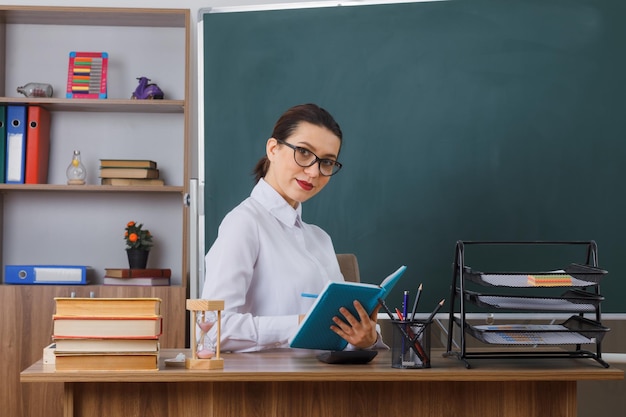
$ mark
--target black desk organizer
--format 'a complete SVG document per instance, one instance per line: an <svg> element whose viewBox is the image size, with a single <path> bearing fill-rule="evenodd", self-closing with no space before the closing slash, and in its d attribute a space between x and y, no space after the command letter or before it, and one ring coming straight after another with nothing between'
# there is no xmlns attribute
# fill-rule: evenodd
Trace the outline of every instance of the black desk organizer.
<svg viewBox="0 0 626 417"><path fill-rule="evenodd" d="M577 241L569 242L547 241L521 242L473 241L457 241L451 289L447 347L444 356L456 356L470 369L469 359L510 358L592 358L605 367L609 366L601 357L601 341L609 329L601 325L601 306L600 281L608 272L599 268L597 246L594 241ZM474 270L465 263L465 253L468 247L477 245L582 245L586 246L586 260L584 264L572 263L558 271L542 272L531 271L521 272L482 272ZM468 303L483 311L511 311L572 313L571 317L559 324L545 324L541 325L525 324L471 325L466 318ZM529 275L564 275L571 275L571 283L555 286L533 285L528 283ZM487 345L504 347L501 351L494 349L466 348L467 334ZM460 343L457 351L453 350L453 332L457 327L460 332ZM558 295L547 295L547 289L565 291ZM595 351L581 349L583 345L595 345ZM540 350L528 349L520 351L520 347L537 347L547 347ZM473 291L467 288L470 282L481 290ZM531 294L509 294L521 289ZM561 346L560 350L550 350L549 346ZM584 317L585 313L594 319Z"/></svg>

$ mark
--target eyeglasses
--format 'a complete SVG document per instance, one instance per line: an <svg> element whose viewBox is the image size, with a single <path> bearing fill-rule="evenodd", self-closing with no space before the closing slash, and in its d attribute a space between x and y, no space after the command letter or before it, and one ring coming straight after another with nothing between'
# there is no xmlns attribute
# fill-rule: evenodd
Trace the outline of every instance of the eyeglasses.
<svg viewBox="0 0 626 417"><path fill-rule="evenodd" d="M320 174L324 176L331 176L337 173L342 168L342 164L337 161L330 159L320 158L308 149L293 145L283 140L276 139L278 142L287 146L294 150L294 161L300 166L304 168L312 166L318 162Z"/></svg>

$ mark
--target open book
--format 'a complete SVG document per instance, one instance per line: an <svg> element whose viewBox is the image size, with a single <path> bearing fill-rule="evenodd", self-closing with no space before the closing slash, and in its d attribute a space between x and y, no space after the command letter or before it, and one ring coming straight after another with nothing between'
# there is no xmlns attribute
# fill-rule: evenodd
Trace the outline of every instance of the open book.
<svg viewBox="0 0 626 417"><path fill-rule="evenodd" d="M328 350L342 350L347 346L347 342L329 328L334 324L331 318L335 316L342 317L338 309L343 306L348 309L354 316L359 317L353 305L353 300L358 300L370 315L378 304L378 298L384 300L405 271L407 266L402 266L382 281L380 285L363 283L330 281L323 289L313 305L304 318L297 332L290 340L290 347L297 348Z"/></svg>

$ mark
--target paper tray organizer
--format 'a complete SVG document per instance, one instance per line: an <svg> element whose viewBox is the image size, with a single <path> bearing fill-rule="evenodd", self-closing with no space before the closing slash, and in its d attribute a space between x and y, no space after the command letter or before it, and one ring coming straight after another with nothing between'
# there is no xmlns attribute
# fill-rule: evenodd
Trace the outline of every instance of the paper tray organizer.
<svg viewBox="0 0 626 417"><path fill-rule="evenodd" d="M457 241L451 289L447 347L444 356L456 356L470 369L469 359L510 358L592 358L605 367L609 366L601 357L601 343L605 334L610 330L602 325L600 306L604 298L600 293L600 282L608 273L597 266L597 244L593 241L532 241L526 242L504 241ZM483 272L474 270L465 264L466 252L470 246L500 247L532 246L544 252L547 246L564 246L583 247L586 251L586 263L571 263L561 270L545 272ZM497 311L555 312L575 314L562 323L537 325L522 324L472 325L466 319L467 309L470 304L490 312ZM487 345L501 345L503 350L482 350L478 347L467 348L467 335ZM454 331L459 328L459 342L453 350ZM560 350L532 349L540 346L560 346ZM466 287L471 283L478 285L481 289L472 291ZM582 349L582 345L594 345L595 351ZM585 318L583 314L588 314L594 319ZM552 295L560 289L561 295Z"/></svg>

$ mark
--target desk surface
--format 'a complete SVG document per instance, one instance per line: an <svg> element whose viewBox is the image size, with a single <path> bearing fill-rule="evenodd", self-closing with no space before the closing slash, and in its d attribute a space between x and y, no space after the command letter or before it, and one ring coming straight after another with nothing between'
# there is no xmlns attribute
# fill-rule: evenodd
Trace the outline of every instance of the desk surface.
<svg viewBox="0 0 626 417"><path fill-rule="evenodd" d="M285 350L254 353L223 354L224 370L188 370L183 367L165 366L164 360L173 358L180 352L190 355L189 350L162 349L160 360L160 369L156 371L72 371L56 372L53 365L46 365L40 360L21 373L21 382L184 382L203 381L207 382L318 381L457 381L571 381L594 380L619 380L624 378L624 371L615 367L604 368L592 359L481 359L472 361L473 369L466 369L461 361L453 357L443 358L441 350L433 350L431 357L432 365L431 369L406 370L391 368L390 351L381 351L373 361L365 365L335 365L323 363L317 360L315 351L301 350Z"/></svg>

